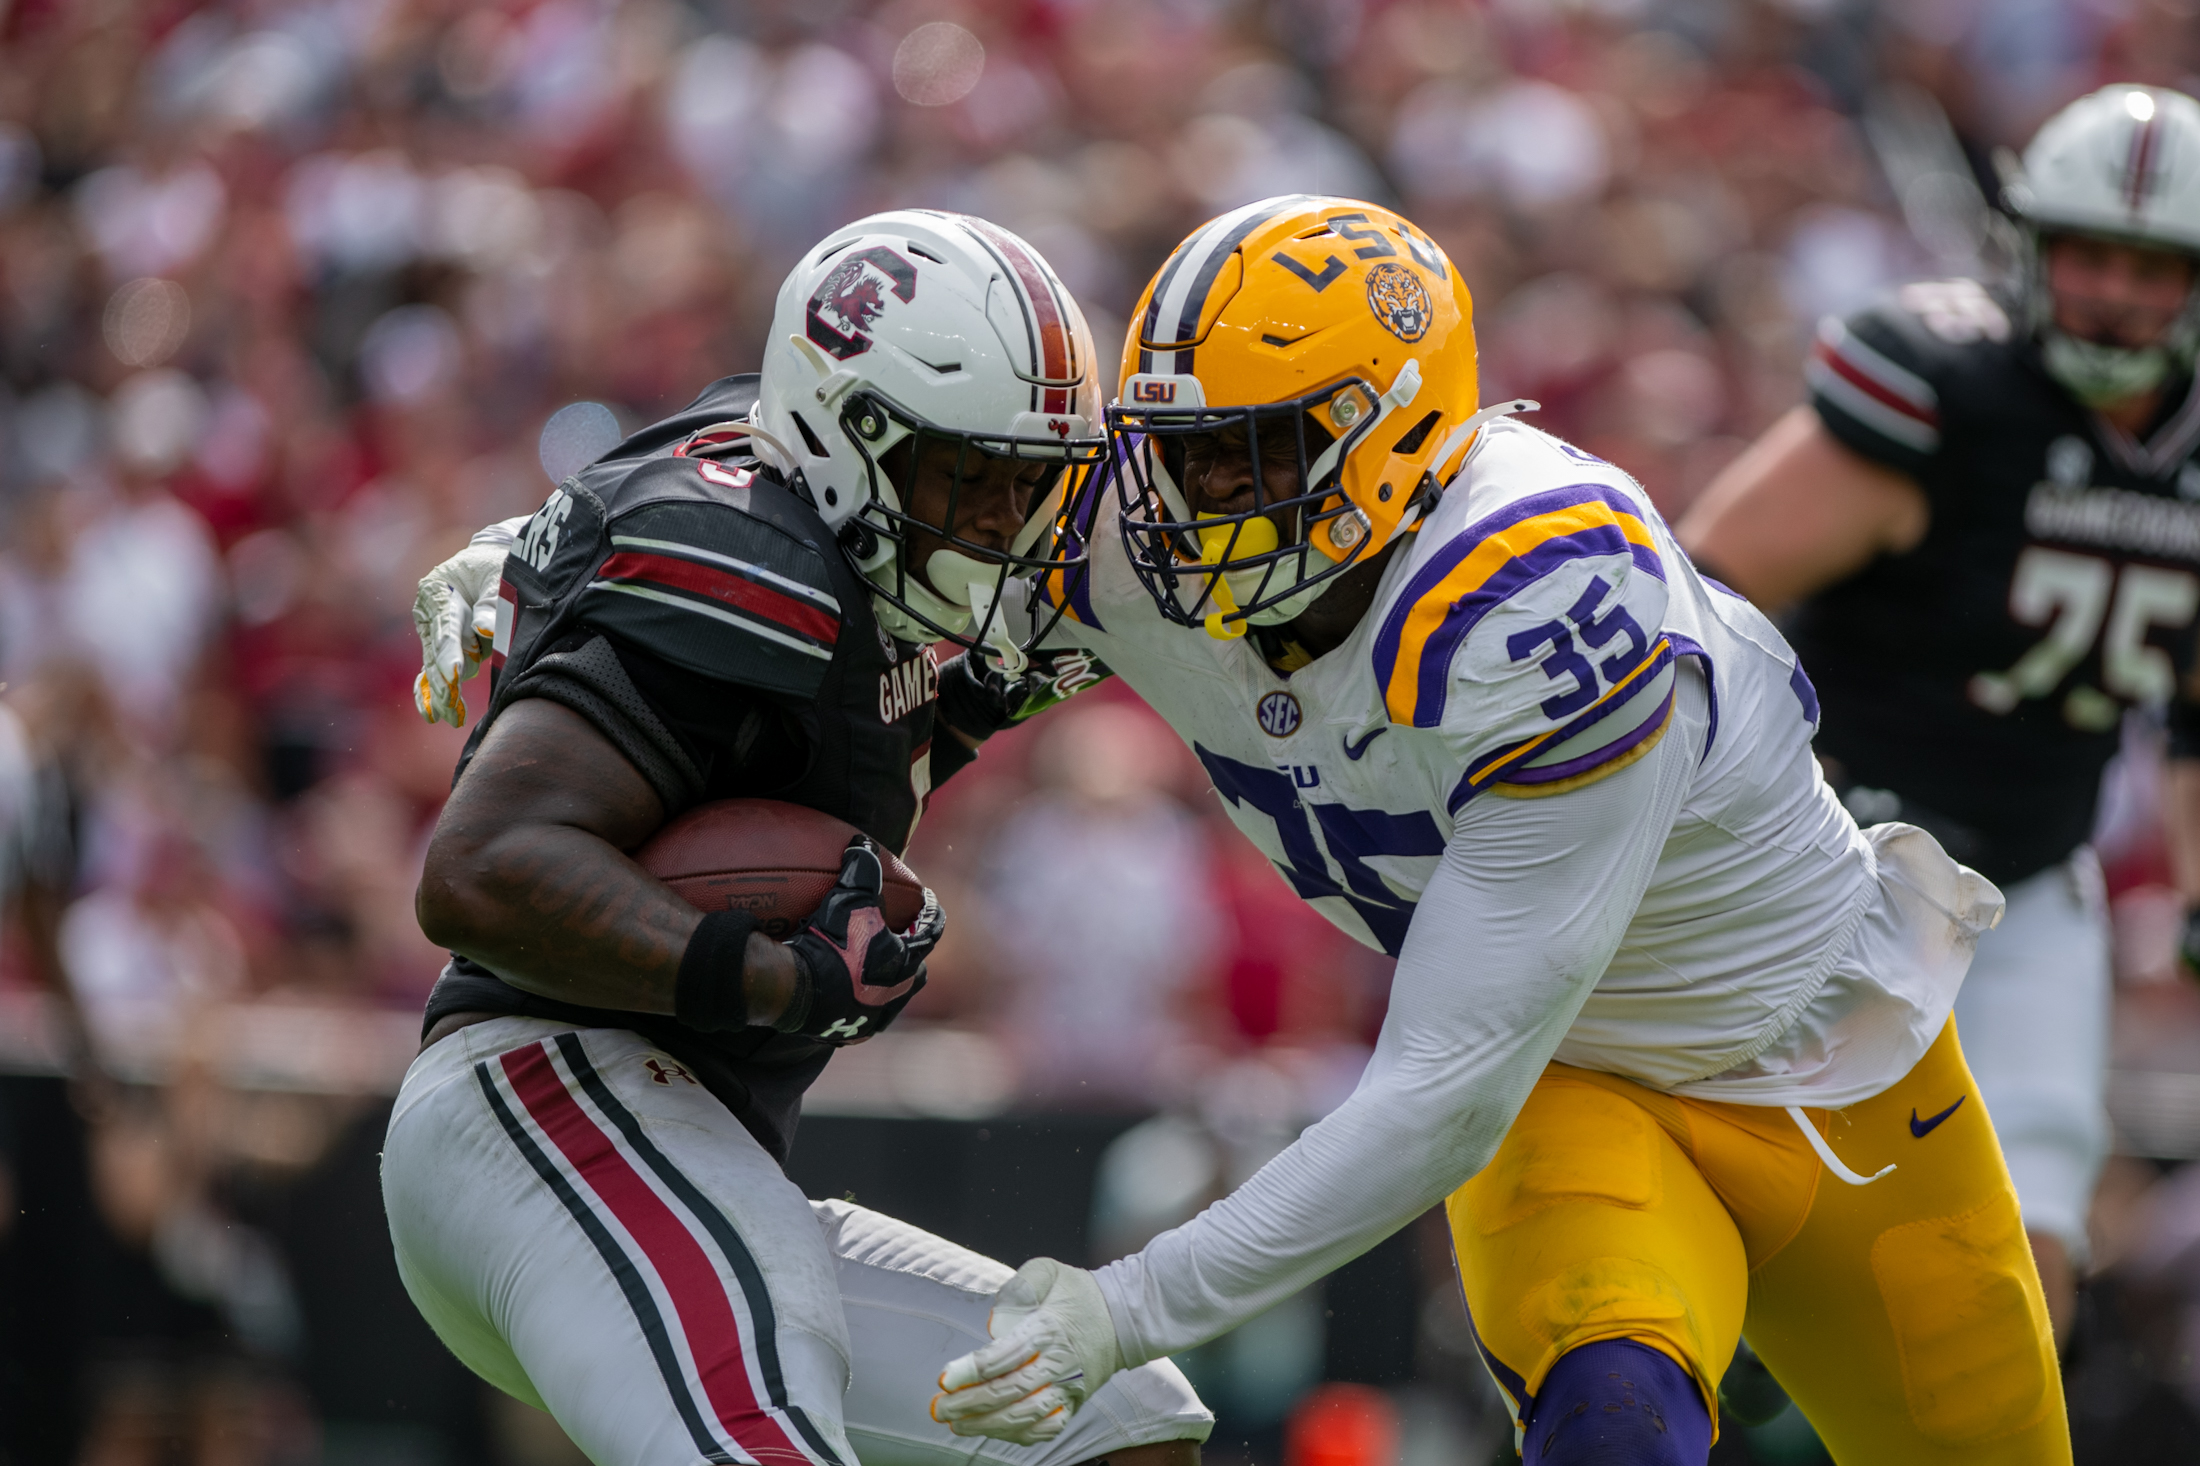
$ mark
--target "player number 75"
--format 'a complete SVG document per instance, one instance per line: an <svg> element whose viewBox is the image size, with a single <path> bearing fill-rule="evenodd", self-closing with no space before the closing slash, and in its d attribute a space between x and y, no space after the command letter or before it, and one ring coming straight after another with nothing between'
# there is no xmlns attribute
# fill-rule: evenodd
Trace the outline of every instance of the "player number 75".
<svg viewBox="0 0 2200 1466"><path fill-rule="evenodd" d="M2022 624L2048 627L2048 633L2004 672L1979 672L1969 681L1968 692L1973 703L1999 715L2013 711L2023 700L2049 696L2100 641L2102 687L2112 696L2154 708L2166 704L2175 690L2176 672L2166 651L2146 641L2152 626L2186 626L2200 607L2200 582L2190 572L2142 565L2117 566L2101 558L2034 546L2019 557L2008 601L2011 615ZM2064 715L2077 726L2099 730L2113 725L2120 709L2093 689L2080 687L2065 700Z"/></svg>

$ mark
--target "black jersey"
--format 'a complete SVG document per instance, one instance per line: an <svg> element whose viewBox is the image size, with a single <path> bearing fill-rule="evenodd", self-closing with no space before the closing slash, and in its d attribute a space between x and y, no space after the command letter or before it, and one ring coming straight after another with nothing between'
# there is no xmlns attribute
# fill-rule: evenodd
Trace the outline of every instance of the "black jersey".
<svg viewBox="0 0 2200 1466"><path fill-rule="evenodd" d="M753 459L697 456L690 440L703 429L745 416L756 397L755 376L720 380L680 413L644 430L563 483L528 522L506 560L501 595L512 607L489 705L459 764L460 777L494 718L519 698L546 697L581 713L652 783L670 817L701 801L770 796L842 818L896 853L905 849L931 785L930 750L938 676L931 648L894 640L875 620L869 591L814 510ZM663 1047L716 1093L775 1156L784 1159L803 1093L832 1053L828 1046L763 1028L704 1034L661 1016L577 1007L522 992L466 958L454 957L430 997L425 1024L461 1010L539 1016L579 1025L633 1029Z"/></svg>
<svg viewBox="0 0 2200 1466"><path fill-rule="evenodd" d="M1930 501L1930 529L1915 551L1884 557L1802 606L1790 636L1818 689L1824 713L1817 745L1860 813L1907 818L1935 830L1954 854L2000 882L2014 881L2062 859L2090 834L2102 774L2127 706L2163 708L2187 696L2200 580L2200 386L2175 383L2152 430L2139 442L2084 407L2047 375L2015 305L1967 280L1905 286L1893 299L1822 329L1808 372L1813 404L1829 431L1847 446L1914 479Z"/></svg>

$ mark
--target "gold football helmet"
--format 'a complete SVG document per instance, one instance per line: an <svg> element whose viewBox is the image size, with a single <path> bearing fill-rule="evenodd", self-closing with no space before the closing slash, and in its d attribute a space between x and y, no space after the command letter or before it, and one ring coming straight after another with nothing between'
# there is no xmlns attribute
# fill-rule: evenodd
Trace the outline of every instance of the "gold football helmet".
<svg viewBox="0 0 2200 1466"><path fill-rule="evenodd" d="M1295 617L1343 570L1376 554L1417 521L1464 458L1477 423L1478 382L1469 290L1431 239L1392 211L1347 199L1295 195L1251 204L1206 223L1180 245L1145 289L1126 340L1119 400L1108 412L1131 562L1166 617L1225 639L1244 635L1247 623L1276 624ZM1205 466L1232 456L1252 468L1250 505L1223 510L1200 487Z"/></svg>

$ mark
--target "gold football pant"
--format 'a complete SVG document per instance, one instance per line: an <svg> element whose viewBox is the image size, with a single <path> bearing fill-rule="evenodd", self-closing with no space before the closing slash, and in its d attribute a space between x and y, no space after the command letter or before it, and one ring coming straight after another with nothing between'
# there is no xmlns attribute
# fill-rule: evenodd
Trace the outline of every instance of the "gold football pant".
<svg viewBox="0 0 2200 1466"><path fill-rule="evenodd" d="M1521 1426L1549 1369L1565 1351L1604 1339L1629 1339L1664 1352L1694 1374L1716 1419L1715 1389L1744 1333L1843 1466L2032 1466L2071 1462L2068 1426L2044 1301L2007 1171L1951 1023L1911 1072L1883 1094L1837 1112L1805 1111L1842 1161L1864 1176L1894 1162L1894 1173L1860 1188L1829 1174L1785 1111L1665 1096L1620 1077L1551 1064L1489 1166L1449 1198L1447 1209L1466 1300L1482 1353Z"/></svg>

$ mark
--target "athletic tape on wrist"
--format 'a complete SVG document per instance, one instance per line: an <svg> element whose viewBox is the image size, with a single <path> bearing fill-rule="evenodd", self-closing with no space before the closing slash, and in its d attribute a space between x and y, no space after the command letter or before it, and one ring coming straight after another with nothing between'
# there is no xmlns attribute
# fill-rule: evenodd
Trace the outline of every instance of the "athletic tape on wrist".
<svg viewBox="0 0 2200 1466"><path fill-rule="evenodd" d="M727 910L706 914L684 950L676 981L674 1018L685 1026L704 1031L725 1031L747 1026L747 1007L744 984L746 946L756 924L750 913Z"/></svg>

